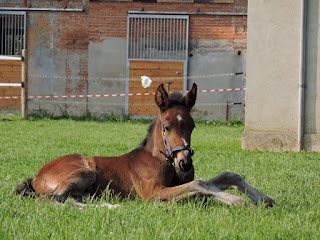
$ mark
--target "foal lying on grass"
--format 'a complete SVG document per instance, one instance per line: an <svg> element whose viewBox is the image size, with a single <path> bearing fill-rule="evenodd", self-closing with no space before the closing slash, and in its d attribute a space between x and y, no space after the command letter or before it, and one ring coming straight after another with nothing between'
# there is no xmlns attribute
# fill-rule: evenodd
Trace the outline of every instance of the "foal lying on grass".
<svg viewBox="0 0 320 240"><path fill-rule="evenodd" d="M158 117L153 124L149 127L148 134L139 147L128 153L117 157L88 157L74 154L62 156L48 163L41 168L34 178L26 181L17 188L16 192L24 196L41 195L54 198L59 201L64 201L67 197L80 201L86 195L101 195L107 187L117 196L134 198L139 197L148 201L161 200L177 200L192 196L211 196L226 204L239 206L243 205L243 198L223 191L227 189L236 189L248 195L255 203L264 202L266 206L271 207L275 204L274 200L256 190L247 183L237 174L225 172L208 181L194 180L194 169L192 161L193 150L191 148L191 135L195 125L190 112L195 103L197 94L197 85L193 84L191 90L184 96L179 93L174 93L169 96L162 83L155 92L155 101L159 109Z"/></svg>

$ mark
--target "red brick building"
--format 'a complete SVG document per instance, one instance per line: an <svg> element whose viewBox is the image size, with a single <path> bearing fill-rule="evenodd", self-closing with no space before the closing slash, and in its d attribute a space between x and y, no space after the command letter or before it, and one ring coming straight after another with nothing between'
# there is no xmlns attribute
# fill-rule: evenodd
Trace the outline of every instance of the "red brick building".
<svg viewBox="0 0 320 240"><path fill-rule="evenodd" d="M154 75L155 81L166 82L164 77L173 78L172 89L185 90L191 83L196 82L200 89L209 89L243 87L244 83L243 75L222 75L226 73L244 72L245 66L247 22L247 0L127 0L72 0L68 1L22 0L0 2L0 12L22 11L26 13L26 47L28 51L29 96L48 95L90 95L120 93L129 93L129 91L154 91L155 85L148 89L130 89L130 70L130 51L138 45L140 57L144 54L143 61L183 62L181 70L174 70L177 76L166 75L165 70L161 71L161 78ZM134 99L127 96L98 98L93 97L29 100L29 109L37 111L48 110L58 114L64 111L70 114L82 114L88 111L98 114L109 113L130 113L130 105L142 106L146 111L145 117L149 115L148 105L153 103L146 97ZM233 102L244 103L244 93L200 94L195 112L200 117L211 119L242 118L242 107L228 104ZM146 59L147 52L154 56L176 50L181 52L186 51L181 59L159 58ZM169 39L169 31L177 35L183 36L182 40L173 40L173 45ZM149 74L156 74L154 70L144 70ZM168 45L172 46L170 50L162 50ZM170 23L171 19L178 19L176 23ZM138 20L129 16L140 16ZM150 46L146 43L146 39L150 39ZM135 55L133 60L140 60ZM173 27L168 30L168 25Z"/></svg>

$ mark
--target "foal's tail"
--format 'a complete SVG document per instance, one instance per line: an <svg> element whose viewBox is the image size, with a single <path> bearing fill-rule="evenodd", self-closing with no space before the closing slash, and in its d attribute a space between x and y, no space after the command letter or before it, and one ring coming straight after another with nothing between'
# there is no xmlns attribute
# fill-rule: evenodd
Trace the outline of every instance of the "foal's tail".
<svg viewBox="0 0 320 240"><path fill-rule="evenodd" d="M21 183L16 189L16 194L21 195L25 197L35 197L37 195L34 189L31 184L33 179L31 178L29 179L28 179Z"/></svg>

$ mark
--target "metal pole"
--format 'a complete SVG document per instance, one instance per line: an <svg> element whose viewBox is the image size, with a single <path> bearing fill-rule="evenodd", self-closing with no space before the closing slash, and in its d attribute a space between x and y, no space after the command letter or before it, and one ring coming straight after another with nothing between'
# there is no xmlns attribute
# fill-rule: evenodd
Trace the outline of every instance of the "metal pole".
<svg viewBox="0 0 320 240"><path fill-rule="evenodd" d="M28 94L28 68L27 51L28 50L24 49L22 51L22 55L21 74L21 85L22 83L21 90L21 114L23 119L26 120L28 117Z"/></svg>
<svg viewBox="0 0 320 240"><path fill-rule="evenodd" d="M41 11L58 12L83 12L85 11L84 8L37 8L19 7L0 7L0 11Z"/></svg>
<svg viewBox="0 0 320 240"><path fill-rule="evenodd" d="M247 12L178 12L160 11L140 11L130 10L129 9L128 14L149 14L154 15L158 14L167 15L205 15L222 16L247 16Z"/></svg>
<svg viewBox="0 0 320 240"><path fill-rule="evenodd" d="M301 37L300 44L300 66L299 87L299 97L298 118L299 116L298 123L298 141L297 143L298 151L302 151L304 147L304 141L305 109L305 90L306 86L305 71L305 64L306 32L306 19L307 13L306 15L307 4L306 0L302 0L301 3L301 22L300 27L301 25L300 39Z"/></svg>

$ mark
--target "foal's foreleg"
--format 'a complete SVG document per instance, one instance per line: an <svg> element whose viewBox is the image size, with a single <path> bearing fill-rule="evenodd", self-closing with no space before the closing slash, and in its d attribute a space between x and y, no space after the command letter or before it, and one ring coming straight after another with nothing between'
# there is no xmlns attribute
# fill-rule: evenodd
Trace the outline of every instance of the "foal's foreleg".
<svg viewBox="0 0 320 240"><path fill-rule="evenodd" d="M243 193L247 194L248 195L250 199L257 203L259 202L263 202L269 207L273 207L271 206L275 205L275 201L269 197L263 194L254 188L246 182L244 180L240 175L226 171L222 173L216 177L208 181L209 182L213 184L219 188L223 190L228 189L236 189Z"/></svg>
<svg viewBox="0 0 320 240"><path fill-rule="evenodd" d="M223 191L215 186L211 183L198 180L195 180L188 183L180 185L174 187L162 188L153 195L151 199L156 200L156 199L163 200L172 200L170 199L178 200L186 198L192 196L196 195L200 195L211 196L224 203L231 205L241 206L243 201L241 197L230 194Z"/></svg>

